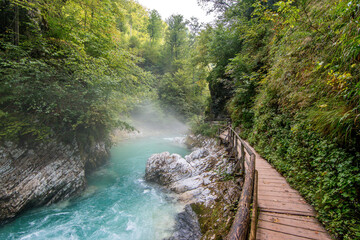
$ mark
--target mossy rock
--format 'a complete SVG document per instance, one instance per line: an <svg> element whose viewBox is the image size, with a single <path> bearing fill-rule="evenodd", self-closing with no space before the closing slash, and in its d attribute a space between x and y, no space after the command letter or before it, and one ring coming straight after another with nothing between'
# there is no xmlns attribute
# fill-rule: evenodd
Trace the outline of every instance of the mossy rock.
<svg viewBox="0 0 360 240"><path fill-rule="evenodd" d="M219 201L210 206L205 206L205 204L199 203L195 203L191 205L193 211L197 214L199 221L201 231L203 235L201 239L204 240L218 240L225 239L231 227L232 221L235 213L234 206L230 206L226 204L222 201Z"/></svg>

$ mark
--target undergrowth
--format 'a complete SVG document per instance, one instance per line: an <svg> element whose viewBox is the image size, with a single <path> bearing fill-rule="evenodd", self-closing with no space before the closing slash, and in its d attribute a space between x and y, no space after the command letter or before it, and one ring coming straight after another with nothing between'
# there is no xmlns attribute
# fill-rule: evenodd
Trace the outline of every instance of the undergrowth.
<svg viewBox="0 0 360 240"><path fill-rule="evenodd" d="M223 126L220 124L214 124L211 122L205 122L204 119L203 119L199 117L195 117L191 120L190 125L190 129L193 134L198 135L202 135L202 136L214 138L218 136L218 133L219 129Z"/></svg>
<svg viewBox="0 0 360 240"><path fill-rule="evenodd" d="M269 7L262 1L255 1L253 15L259 22L254 21L252 27L258 34L265 23L271 33L264 38L255 38L249 33L253 45L263 46L265 40L266 47L253 50L249 48L243 49L243 54L237 56L237 62L246 62L250 66L256 66L248 76L252 76L251 80L255 81L256 91L253 95L246 95L242 88L236 89L234 97L229 105L229 110L234 124L241 127L243 137L248 138L252 144L256 145L257 150L287 178L293 187L297 189L317 210L319 219L336 239L360 239L360 97L360 70L359 63L360 59L359 34L360 6L358 1L304 0L290 1L280 1ZM264 56L258 61L244 61L250 56ZM235 66L229 66L232 70L236 71ZM241 75L247 72L241 70Z"/></svg>
<svg viewBox="0 0 360 240"><path fill-rule="evenodd" d="M342 148L335 142L322 137L317 133L311 130L310 125L298 119L294 119L288 116L276 114L272 111L264 113L258 117L253 131L246 136L252 144L256 144L256 150L274 166L280 172L284 175L292 186L300 191L300 192L315 208L318 213L318 218L336 238L353 239L358 239L360 236L360 204L359 200L360 194L360 176L358 160L360 156L360 152L349 152L349 150Z"/></svg>

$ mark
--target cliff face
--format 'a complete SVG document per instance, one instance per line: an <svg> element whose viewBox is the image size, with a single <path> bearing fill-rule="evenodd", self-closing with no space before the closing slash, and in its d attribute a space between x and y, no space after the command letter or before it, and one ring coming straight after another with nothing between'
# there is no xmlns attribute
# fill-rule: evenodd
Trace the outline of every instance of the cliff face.
<svg viewBox="0 0 360 240"><path fill-rule="evenodd" d="M97 143L92 146L88 146L79 151L78 144L68 145L54 141L46 144L40 144L36 146L18 146L9 142L0 147L0 221L1 224L14 217L19 213L28 208L48 205L75 195L85 189L86 185L85 173L104 163L109 156L109 152L105 143Z"/></svg>

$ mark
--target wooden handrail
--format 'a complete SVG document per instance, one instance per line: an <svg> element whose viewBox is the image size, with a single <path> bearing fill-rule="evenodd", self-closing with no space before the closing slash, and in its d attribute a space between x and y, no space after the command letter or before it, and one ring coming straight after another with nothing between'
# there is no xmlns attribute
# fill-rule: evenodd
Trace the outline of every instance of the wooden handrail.
<svg viewBox="0 0 360 240"><path fill-rule="evenodd" d="M230 126L229 126L222 130L222 131L227 133L225 140L229 143L232 148L236 150L235 153L235 158L240 162L241 166L240 170L241 170L240 174L244 174L244 182L243 187L239 201L237 211L232 225L229 233L226 239L229 240L247 240L250 231L250 239L255 239L256 233L257 204L257 174L255 174L255 154L247 144L239 136ZM249 155L250 160L246 168L244 164L245 160L245 154ZM253 208L252 213L251 224L250 226L251 205L253 202ZM240 151L239 153L238 145L240 145ZM249 230L251 226L251 231Z"/></svg>

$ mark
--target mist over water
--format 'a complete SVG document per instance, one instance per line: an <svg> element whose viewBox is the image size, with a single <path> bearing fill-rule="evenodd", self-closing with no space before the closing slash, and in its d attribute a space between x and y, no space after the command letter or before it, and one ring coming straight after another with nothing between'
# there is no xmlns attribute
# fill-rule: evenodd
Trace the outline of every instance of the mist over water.
<svg viewBox="0 0 360 240"><path fill-rule="evenodd" d="M182 122L178 120L175 116L170 113L164 112L158 108L155 104L151 103L146 103L140 106L135 109L131 115L131 122L134 127L144 136L174 136L185 135L188 131L188 126Z"/></svg>
<svg viewBox="0 0 360 240"><path fill-rule="evenodd" d="M142 133L142 137L123 141L113 147L111 152L112 156L108 164L97 171L89 177L87 190L78 198L58 203L49 207L40 208L28 211L19 217L15 221L0 228L0 239L96 239L151 240L162 239L171 235L176 213L182 210L182 206L177 203L155 185L148 184L143 179L147 160L152 154L167 151L171 153L177 153L184 156L190 152L183 146L171 141L172 138L182 136L187 129L185 125L170 117L154 119L152 114L142 111L142 113L134 113L133 123Z"/></svg>

